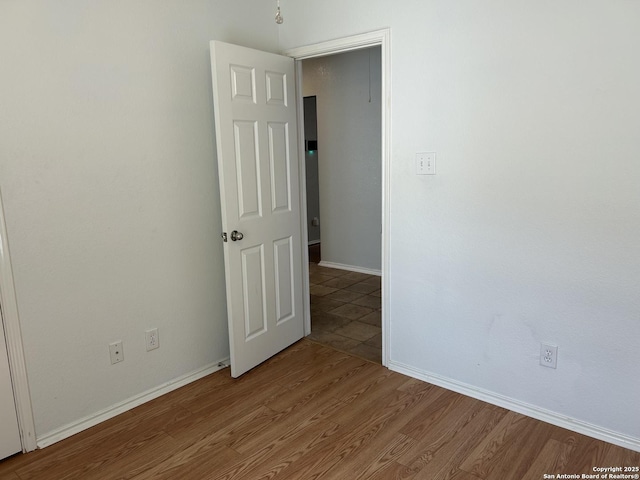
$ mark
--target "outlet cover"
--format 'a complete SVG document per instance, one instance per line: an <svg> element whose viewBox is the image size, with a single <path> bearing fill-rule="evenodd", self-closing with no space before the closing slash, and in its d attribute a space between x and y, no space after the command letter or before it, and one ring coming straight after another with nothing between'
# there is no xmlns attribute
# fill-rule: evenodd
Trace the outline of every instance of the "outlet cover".
<svg viewBox="0 0 640 480"><path fill-rule="evenodd" d="M558 347L553 345L547 344L541 344L540 355L540 365L547 367L557 369L557 357Z"/></svg>
<svg viewBox="0 0 640 480"><path fill-rule="evenodd" d="M117 341L109 345L111 364L119 363L124 361L123 345L121 341Z"/></svg>
<svg viewBox="0 0 640 480"><path fill-rule="evenodd" d="M159 336L157 327L149 330L145 331L146 346L146 350L149 351L159 348Z"/></svg>

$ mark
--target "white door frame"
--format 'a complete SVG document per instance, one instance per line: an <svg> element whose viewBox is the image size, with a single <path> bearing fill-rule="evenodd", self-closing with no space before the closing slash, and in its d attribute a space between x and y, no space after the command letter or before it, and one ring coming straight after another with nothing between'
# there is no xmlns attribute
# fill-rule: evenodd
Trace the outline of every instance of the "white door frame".
<svg viewBox="0 0 640 480"><path fill-rule="evenodd" d="M10 260L4 211L0 193L0 300L2 307L2 318L0 318L0 329L4 325L14 397L23 453L37 449L35 432L35 428L23 346L12 269Z"/></svg>
<svg viewBox="0 0 640 480"><path fill-rule="evenodd" d="M389 337L389 244L390 181L391 123L391 59L390 28L375 31L286 50L284 54L296 59L299 145L300 152L304 151L304 134L302 108L302 60L377 46L381 46L381 129L382 183L382 301L382 365L387 366L390 358ZM306 187L304 155L299 155L300 163L301 224L303 245L307 245ZM303 289L305 293L305 335L311 334L311 321L309 296L308 249L303 248Z"/></svg>

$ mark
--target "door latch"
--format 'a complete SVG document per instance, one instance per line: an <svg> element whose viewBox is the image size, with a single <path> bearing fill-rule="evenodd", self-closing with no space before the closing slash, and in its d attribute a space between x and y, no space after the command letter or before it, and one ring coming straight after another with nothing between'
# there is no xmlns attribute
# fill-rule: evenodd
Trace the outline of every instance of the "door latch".
<svg viewBox="0 0 640 480"><path fill-rule="evenodd" d="M223 240L223 242L228 242L227 235L226 231L225 233L224 231L221 235L221 236Z"/></svg>

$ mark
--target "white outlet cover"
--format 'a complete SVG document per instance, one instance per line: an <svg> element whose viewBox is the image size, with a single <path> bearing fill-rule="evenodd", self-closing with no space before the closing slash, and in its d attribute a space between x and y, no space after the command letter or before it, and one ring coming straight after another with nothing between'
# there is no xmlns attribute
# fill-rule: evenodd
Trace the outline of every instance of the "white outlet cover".
<svg viewBox="0 0 640 480"><path fill-rule="evenodd" d="M111 364L115 364L124 361L123 345L121 341L117 341L109 345L110 355Z"/></svg>
<svg viewBox="0 0 640 480"><path fill-rule="evenodd" d="M159 329L156 328L145 331L146 350L149 351L159 348L159 335L158 330Z"/></svg>
<svg viewBox="0 0 640 480"><path fill-rule="evenodd" d="M550 368L557 369L557 363L558 347L554 345L546 344L541 344L540 353L540 365Z"/></svg>

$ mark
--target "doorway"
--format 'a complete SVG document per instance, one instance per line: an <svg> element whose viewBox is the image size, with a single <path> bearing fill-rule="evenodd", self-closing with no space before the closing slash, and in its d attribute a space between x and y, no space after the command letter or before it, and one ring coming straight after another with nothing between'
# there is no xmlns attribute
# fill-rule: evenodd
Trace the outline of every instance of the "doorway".
<svg viewBox="0 0 640 480"><path fill-rule="evenodd" d="M317 119L317 98L314 94L313 96L305 96L303 100L304 124L304 156L306 184L307 234L308 240L309 262L318 264L321 260L320 204L320 196L318 162Z"/></svg>
<svg viewBox="0 0 640 480"><path fill-rule="evenodd" d="M382 48L379 44L347 52L339 52L299 62L298 73L302 72L302 92L304 99L305 136L304 141L307 184L307 230L309 241L309 267L311 339L384 365L383 344L383 274L384 210L383 180L384 176L383 131ZM314 119L316 109L320 118ZM313 184L319 180L320 188ZM320 201L315 200L319 192Z"/></svg>

